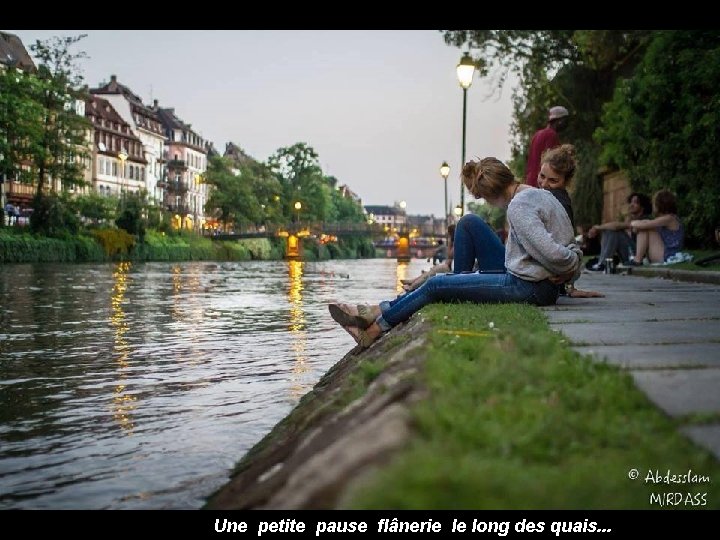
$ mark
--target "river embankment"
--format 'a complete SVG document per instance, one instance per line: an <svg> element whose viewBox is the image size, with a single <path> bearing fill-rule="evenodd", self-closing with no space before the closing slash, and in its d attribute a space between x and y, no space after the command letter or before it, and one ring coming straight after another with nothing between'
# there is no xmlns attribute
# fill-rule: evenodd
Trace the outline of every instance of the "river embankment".
<svg viewBox="0 0 720 540"><path fill-rule="evenodd" d="M433 304L416 313L407 323L397 326L365 351L355 348L340 359L286 417L239 461L228 483L208 498L207 509L298 509L343 508L372 509L535 509L651 508L651 496L660 489L653 482L628 480L628 470L698 471L710 478L720 474L720 465L710 452L697 446L678 431L677 422L658 409L621 368L575 352L564 335L550 329L544 310L526 305ZM706 484L692 487L703 494L704 508L720 508L717 490Z"/></svg>

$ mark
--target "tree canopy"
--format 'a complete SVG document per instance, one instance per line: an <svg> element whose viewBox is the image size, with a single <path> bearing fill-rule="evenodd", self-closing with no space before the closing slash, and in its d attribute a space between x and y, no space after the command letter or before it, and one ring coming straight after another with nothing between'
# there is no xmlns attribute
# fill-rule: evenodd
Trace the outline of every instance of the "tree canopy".
<svg viewBox="0 0 720 540"><path fill-rule="evenodd" d="M594 224L599 220L602 203L602 189L598 169L599 144L592 137L600 122L603 104L611 99L617 78L630 74L639 60L652 34L644 30L461 30L442 32L446 43L460 47L467 47L477 60L481 75L491 75L500 88L509 72L518 74L519 84L513 93L513 121L511 128L512 159L509 164L517 176L524 177L529 142L535 131L547 124L547 111L553 105L563 105L571 112L567 129L560 134L561 141L576 145L579 164L573 187L573 204L576 221L580 224Z"/></svg>
<svg viewBox="0 0 720 540"><path fill-rule="evenodd" d="M716 31L658 31L633 76L619 81L612 99L604 108L602 123L596 133L596 139L602 146L601 163L627 170L633 189L651 194L660 189L671 189L678 197L679 215L686 225L688 234L702 243L711 244L714 228L720 224L720 111L720 37Z"/></svg>

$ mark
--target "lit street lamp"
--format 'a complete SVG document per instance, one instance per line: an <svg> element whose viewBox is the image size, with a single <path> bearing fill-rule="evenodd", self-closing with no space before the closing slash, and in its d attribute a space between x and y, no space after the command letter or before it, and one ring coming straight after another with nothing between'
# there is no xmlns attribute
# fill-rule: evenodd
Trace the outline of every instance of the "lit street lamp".
<svg viewBox="0 0 720 540"><path fill-rule="evenodd" d="M294 207L297 212L297 216L296 220L298 224L300 221L300 211L302 207L302 206L301 202L298 201L294 203Z"/></svg>
<svg viewBox="0 0 720 540"><path fill-rule="evenodd" d="M121 209L124 213L125 208L126 200L125 172L125 162L129 156L124 149L121 149L118 154L118 158L120 161L120 178L121 200Z"/></svg>
<svg viewBox="0 0 720 540"><path fill-rule="evenodd" d="M463 209L461 205L457 205L454 209L454 213L457 219L458 218L459 219L463 214Z"/></svg>
<svg viewBox="0 0 720 540"><path fill-rule="evenodd" d="M465 163L466 129L466 111L467 89L471 86L475 68L475 63L467 51L465 52L457 66L457 74L459 83L463 90L463 118L462 139L461 170ZM460 216L464 211L464 186L461 178L460 183L460 205L461 211Z"/></svg>
<svg viewBox="0 0 720 540"><path fill-rule="evenodd" d="M444 204L444 209L443 216L447 222L448 210L447 187L447 179L449 175L450 169L448 164L445 160L440 167L440 173L444 180L444 193L445 197Z"/></svg>
<svg viewBox="0 0 720 540"><path fill-rule="evenodd" d="M120 168L121 190L125 189L125 162L129 156L123 148L118 154L118 158L121 163Z"/></svg>

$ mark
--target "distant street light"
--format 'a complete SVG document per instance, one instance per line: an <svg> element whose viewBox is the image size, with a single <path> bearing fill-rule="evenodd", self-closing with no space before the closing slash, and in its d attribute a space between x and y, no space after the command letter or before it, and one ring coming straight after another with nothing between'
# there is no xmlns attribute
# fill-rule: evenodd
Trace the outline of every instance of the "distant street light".
<svg viewBox="0 0 720 540"><path fill-rule="evenodd" d="M121 149L118 154L118 158L121 162L120 167L120 178L121 200L121 209L124 213L125 208L126 194L127 188L125 184L125 161L127 160L128 156L127 152L123 149Z"/></svg>
<svg viewBox="0 0 720 540"><path fill-rule="evenodd" d="M125 162L129 156L123 148L118 154L118 158L121 163L120 171L121 185L121 190L124 190L126 188L125 183Z"/></svg>
<svg viewBox="0 0 720 540"><path fill-rule="evenodd" d="M462 139L461 170L465 164L466 142L466 112L467 90L471 85L476 65L468 52L465 52L457 66L457 74L459 83L463 90L463 118ZM464 193L465 189L461 178L460 183L460 200L461 216L464 210L465 200Z"/></svg>
<svg viewBox="0 0 720 540"><path fill-rule="evenodd" d="M445 160L440 167L440 173L444 180L444 192L445 196L443 217L447 220L448 214L448 209L447 186L447 179L449 175L450 169L448 164Z"/></svg>
<svg viewBox="0 0 720 540"><path fill-rule="evenodd" d="M301 202L298 201L294 203L294 207L297 212L297 216L296 220L299 224L300 220L300 211L302 207L302 206Z"/></svg>
<svg viewBox="0 0 720 540"><path fill-rule="evenodd" d="M454 209L454 213L457 218L461 217L463 214L463 209L461 205L457 205Z"/></svg>

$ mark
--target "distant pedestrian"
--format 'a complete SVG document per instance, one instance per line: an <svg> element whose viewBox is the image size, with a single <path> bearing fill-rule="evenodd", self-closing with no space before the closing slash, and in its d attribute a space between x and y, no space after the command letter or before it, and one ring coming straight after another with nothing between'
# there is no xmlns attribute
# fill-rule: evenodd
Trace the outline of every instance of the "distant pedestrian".
<svg viewBox="0 0 720 540"><path fill-rule="evenodd" d="M443 262L447 258L448 254L447 246L446 246L441 238L438 242L438 246L433 252L430 257L427 258L428 263L432 259L433 266Z"/></svg>
<svg viewBox="0 0 720 540"><path fill-rule="evenodd" d="M555 106L549 109L548 116L548 122L545 128L539 130L534 134L530 145L526 169L526 184L534 187L538 187L538 176L541 166L541 161L543 154L546 150L554 148L560 145L560 141L558 133L566 128L569 114L568 110L564 107L560 106Z"/></svg>

